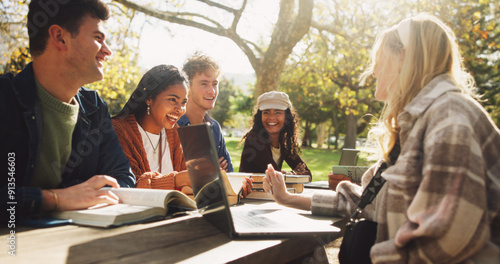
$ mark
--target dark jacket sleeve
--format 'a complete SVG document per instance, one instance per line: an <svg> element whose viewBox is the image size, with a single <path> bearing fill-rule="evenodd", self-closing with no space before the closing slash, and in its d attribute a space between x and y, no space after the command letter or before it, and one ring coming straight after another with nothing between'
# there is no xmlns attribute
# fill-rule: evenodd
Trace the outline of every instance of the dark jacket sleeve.
<svg viewBox="0 0 500 264"><path fill-rule="evenodd" d="M24 218L36 216L40 213L42 200L41 189L26 186L29 179L26 178L29 156L29 139L30 135L27 130L24 120L25 114L24 110L17 101L12 82L13 76L10 74L0 76L0 137L2 141L0 145L0 170L2 174L0 186L0 223L5 227L14 228L17 223ZM33 116L27 116L31 119Z"/></svg>
<svg viewBox="0 0 500 264"><path fill-rule="evenodd" d="M101 143L101 150L99 153L99 162L97 167L97 171L115 178L121 187L135 187L135 177L132 171L128 160L125 155L119 142L116 134L114 131L109 113L108 114L107 106L102 102L105 106L103 111L105 111L104 116L104 121L101 128L104 132L104 137Z"/></svg>
<svg viewBox="0 0 500 264"><path fill-rule="evenodd" d="M131 169L129 162L124 153L114 130L108 108L105 102L101 98L97 96L99 110L99 125L98 129L102 132L103 137L100 143L96 170L95 175L108 175L115 178L121 187L135 187L135 177Z"/></svg>
<svg viewBox="0 0 500 264"><path fill-rule="evenodd" d="M274 161L268 144L267 144L261 139L259 139L259 135L257 133L251 132L245 140L244 146L242 152L239 170L241 172L264 173L267 168L267 164L271 163L276 170L282 170L278 166Z"/></svg>
<svg viewBox="0 0 500 264"><path fill-rule="evenodd" d="M291 155L286 155L285 161L293 171L296 167L296 166L300 164L301 163L305 163L301 158L297 152L295 155L289 154ZM306 164L306 167L304 174L303 172L302 174L311 176L310 177L310 181L312 181L312 176L311 172L307 166Z"/></svg>
<svg viewBox="0 0 500 264"><path fill-rule="evenodd" d="M78 97L80 104L85 106L85 114L81 111L73 137L72 153L62 175L63 182L60 187L64 188L81 183L89 179L95 175L107 175L115 178L121 187L135 187L135 177L131 170L129 162L124 153L113 128L112 123L107 106L97 94L96 92L88 89L82 88Z"/></svg>

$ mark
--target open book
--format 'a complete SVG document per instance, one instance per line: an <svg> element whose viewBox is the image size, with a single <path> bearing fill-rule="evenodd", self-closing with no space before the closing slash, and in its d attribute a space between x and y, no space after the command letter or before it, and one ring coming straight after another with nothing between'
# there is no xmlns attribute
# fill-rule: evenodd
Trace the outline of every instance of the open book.
<svg viewBox="0 0 500 264"><path fill-rule="evenodd" d="M238 203L238 197L242 188L244 179L245 176L239 176L231 177L227 175L231 175L234 173L227 173L223 170L221 170L221 174L222 180L224 184L227 196L228 203L231 205Z"/></svg>
<svg viewBox="0 0 500 264"><path fill-rule="evenodd" d="M192 199L181 192L174 190L142 189L136 188L101 188L110 190L120 198L120 204L112 205L101 205L95 206L89 209L57 212L52 213L51 217L65 219L71 219L73 223L83 225L103 227L117 226L125 224L129 224L157 218L161 218L179 211L196 210L196 204Z"/></svg>

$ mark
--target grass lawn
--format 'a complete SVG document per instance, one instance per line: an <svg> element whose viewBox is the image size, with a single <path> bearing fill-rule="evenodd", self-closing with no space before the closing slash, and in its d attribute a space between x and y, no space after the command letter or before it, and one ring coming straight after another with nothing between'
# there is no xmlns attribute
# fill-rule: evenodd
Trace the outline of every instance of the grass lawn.
<svg viewBox="0 0 500 264"><path fill-rule="evenodd" d="M331 171L331 165L339 164L341 150L330 149L302 148L301 158L303 159L311 171L313 176L313 181L321 181L328 180L327 174ZM225 137L226 145L231 157L234 169L234 170L238 172L243 145L238 149L238 143L241 138L230 137ZM358 162L358 166L368 166L372 163L366 160L367 153L362 151L361 152ZM282 170L290 170L285 161Z"/></svg>

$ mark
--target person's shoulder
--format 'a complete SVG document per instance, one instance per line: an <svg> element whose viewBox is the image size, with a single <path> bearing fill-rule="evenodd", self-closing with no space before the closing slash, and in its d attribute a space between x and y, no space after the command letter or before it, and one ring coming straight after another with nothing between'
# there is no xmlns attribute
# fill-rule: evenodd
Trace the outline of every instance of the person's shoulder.
<svg viewBox="0 0 500 264"><path fill-rule="evenodd" d="M123 118L119 117L115 117L117 116L111 118L111 119L113 127L115 127L115 129L123 126L127 123L126 122Z"/></svg>
<svg viewBox="0 0 500 264"><path fill-rule="evenodd" d="M88 88L82 87L81 87L78 92L78 94L86 98L93 99L100 98L97 91Z"/></svg>
<svg viewBox="0 0 500 264"><path fill-rule="evenodd" d="M446 113L455 115L457 114L470 115L474 116L478 114L483 112L484 108L470 95L459 92L448 92L437 98L430 106L429 109L432 113L437 114L439 113L446 114Z"/></svg>
<svg viewBox="0 0 500 264"><path fill-rule="evenodd" d="M9 94L13 93L13 87L14 87L13 83L14 75L11 73L5 73L7 74L0 75L0 93L5 94Z"/></svg>
<svg viewBox="0 0 500 264"><path fill-rule="evenodd" d="M220 131L221 127L220 125L219 122L214 119L211 119L212 123L212 126L218 128Z"/></svg>
<svg viewBox="0 0 500 264"><path fill-rule="evenodd" d="M14 79L14 75L13 74L9 72L10 73L7 73L0 75L0 82L5 83L12 83L13 79Z"/></svg>
<svg viewBox="0 0 500 264"><path fill-rule="evenodd" d="M33 105L37 99L36 94L36 90L34 84L33 77L28 75L30 74L28 67L27 67L22 71L15 75L12 73L6 73L0 76L0 97L2 101L2 105L8 108L11 107L14 102L18 102L20 104L25 107L29 107ZM33 87L30 86L32 80Z"/></svg>
<svg viewBox="0 0 500 264"><path fill-rule="evenodd" d="M190 122L186 114L184 114L177 122L178 126L180 126L180 127L188 125Z"/></svg>
<svg viewBox="0 0 500 264"><path fill-rule="evenodd" d="M205 115L205 120L211 123L211 125L221 126L220 125L214 118L213 118L207 113Z"/></svg>
<svg viewBox="0 0 500 264"><path fill-rule="evenodd" d="M214 119L207 114L205 116L205 120L209 122L211 127L212 127L212 130L216 131L220 131L221 129L221 127L219 123Z"/></svg>
<svg viewBox="0 0 500 264"><path fill-rule="evenodd" d="M106 105L107 108L107 106L103 99L100 97L97 91L88 88L82 87L81 87L78 92L76 96L76 97L81 99L84 98L86 102L87 103L96 106Z"/></svg>
<svg viewBox="0 0 500 264"><path fill-rule="evenodd" d="M246 134L245 141L245 145L260 145L258 146L265 144L265 143L262 137L255 131L250 131Z"/></svg>
<svg viewBox="0 0 500 264"><path fill-rule="evenodd" d="M439 97L428 107L423 116L424 120L426 120L425 124L433 130L454 129L465 129L469 131L474 131L477 127L491 122L488 114L484 108L470 95L459 92L447 92Z"/></svg>
<svg viewBox="0 0 500 264"><path fill-rule="evenodd" d="M247 133L247 138L254 138L258 136L258 133L256 131L252 130Z"/></svg>

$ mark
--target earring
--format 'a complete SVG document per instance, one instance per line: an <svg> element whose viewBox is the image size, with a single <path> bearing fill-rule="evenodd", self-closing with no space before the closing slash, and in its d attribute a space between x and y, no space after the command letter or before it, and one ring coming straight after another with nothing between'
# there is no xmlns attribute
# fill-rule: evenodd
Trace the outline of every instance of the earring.
<svg viewBox="0 0 500 264"><path fill-rule="evenodd" d="M147 105L147 114L150 115L150 105Z"/></svg>

